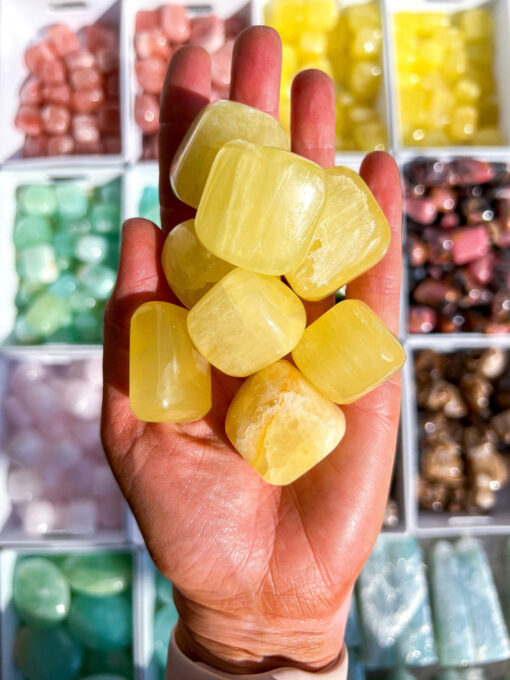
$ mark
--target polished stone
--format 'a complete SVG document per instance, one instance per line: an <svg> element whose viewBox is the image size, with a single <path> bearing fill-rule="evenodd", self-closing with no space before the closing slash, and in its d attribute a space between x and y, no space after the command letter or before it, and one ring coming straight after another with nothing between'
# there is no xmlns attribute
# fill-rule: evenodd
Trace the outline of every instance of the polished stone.
<svg viewBox="0 0 510 680"><path fill-rule="evenodd" d="M83 661L83 650L81 646L68 631L64 626L53 630L38 630L28 627L20 627L17 632L14 644L14 661L27 680L74 680L79 672Z"/></svg>
<svg viewBox="0 0 510 680"><path fill-rule="evenodd" d="M63 573L52 562L43 558L36 557L23 560L16 566L13 583L13 599L16 609L28 624L38 628L49 628L58 624L67 616L70 604L70 594L69 587Z"/></svg>
<svg viewBox="0 0 510 680"><path fill-rule="evenodd" d="M88 554L77 553L68 556L63 562L62 569L72 590L83 594L100 597L123 593L131 582L131 568L130 559L127 555L110 552L106 553L95 552ZM108 469L109 479L113 481L111 473Z"/></svg>
<svg viewBox="0 0 510 680"><path fill-rule="evenodd" d="M68 619L69 628L77 640L89 648L99 650L121 649L128 646L131 642L132 636L132 610L130 601L122 595L114 595L107 597L95 597L79 594L73 597Z"/></svg>

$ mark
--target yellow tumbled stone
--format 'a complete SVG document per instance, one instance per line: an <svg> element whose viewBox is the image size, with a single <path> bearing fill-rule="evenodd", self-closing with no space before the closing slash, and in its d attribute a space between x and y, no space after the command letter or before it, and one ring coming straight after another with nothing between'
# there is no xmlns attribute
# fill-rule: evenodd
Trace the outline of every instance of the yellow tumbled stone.
<svg viewBox="0 0 510 680"><path fill-rule="evenodd" d="M456 108L452 114L452 118L450 128L450 136L457 142L469 142L474 136L477 130L479 115L476 107L468 105L464 105Z"/></svg>
<svg viewBox="0 0 510 680"><path fill-rule="evenodd" d="M275 485L290 484L309 470L331 452L340 442L345 432L345 418L340 408L325 398L287 361L280 360L247 379L236 394L227 412L225 427L228 438L236 449L264 480Z"/></svg>
<svg viewBox="0 0 510 680"><path fill-rule="evenodd" d="M320 392L333 401L342 404L347 404L353 402L383 382L402 367L405 361L405 352L398 340L386 327L376 314L363 302L356 300L346 300L339 303L325 313L308 327L292 354L294 361L303 374Z"/></svg>
<svg viewBox="0 0 510 680"><path fill-rule="evenodd" d="M190 335L196 347L209 362L228 375L243 377L258 371L288 354L296 345L303 333L306 322L306 314L303 304L290 288L277 277L271 277L240 269L234 269L201 298L189 313L187 322Z"/></svg>
<svg viewBox="0 0 510 680"><path fill-rule="evenodd" d="M312 239L325 199L325 171L314 163L296 154L243 141L234 141L225 144L216 156L207 181L195 220L196 233L202 244L219 258L243 268L270 275L281 275L292 269L304 258Z"/></svg>
<svg viewBox="0 0 510 680"><path fill-rule="evenodd" d="M180 301L189 309L216 283L233 269L233 265L218 258L207 250L200 242L195 234L194 220L191 219L176 226L167 236L162 253L162 265L168 284Z"/></svg>
<svg viewBox="0 0 510 680"><path fill-rule="evenodd" d="M454 95L457 100L462 103L472 104L477 102L481 95L481 88L476 80L466 77L458 80L454 88Z"/></svg>
<svg viewBox="0 0 510 680"><path fill-rule="evenodd" d="M298 295L307 300L319 300L334 292L377 263L387 251L391 236L388 223L381 209L366 184L357 173L346 167L337 166L326 170L326 202L308 253L299 267L286 275L287 280Z"/></svg>
<svg viewBox="0 0 510 680"><path fill-rule="evenodd" d="M278 148L289 149L289 143L286 133L280 124L271 116L254 108L232 101L218 101L210 104L199 114L188 131L175 154L171 169L171 180L174 191L180 200L195 208L198 206L209 172L218 151L226 143L232 140L240 139Z"/></svg>
<svg viewBox="0 0 510 680"><path fill-rule="evenodd" d="M359 99L364 101L373 99L377 95L382 73L382 69L378 64L371 61L360 61L358 62L353 62L349 71L349 85L351 90Z"/></svg>
<svg viewBox="0 0 510 680"><path fill-rule="evenodd" d="M382 39L382 30L378 28L362 28L353 35L350 45L349 53L353 59L377 59L381 51Z"/></svg>
<svg viewBox="0 0 510 680"><path fill-rule="evenodd" d="M131 410L139 419L149 422L181 422L197 420L203 417L211 408L211 387L210 366L194 347L189 335L186 322L188 312L181 307L163 302L147 302L137 309L131 318L130 341L129 394Z"/></svg>
<svg viewBox="0 0 510 680"><path fill-rule="evenodd" d="M384 125L378 120L373 120L355 124L353 128L353 135L357 147L363 151L378 150L382 151L388 148L387 134Z"/></svg>
<svg viewBox="0 0 510 680"><path fill-rule="evenodd" d="M468 42L475 42L486 39L492 38L492 19L489 13L481 8L474 8L459 13L459 26L464 33Z"/></svg>
<svg viewBox="0 0 510 680"><path fill-rule="evenodd" d="M338 14L338 4L337 0L308 0L305 2L304 21L307 30L319 32L329 32L335 25Z"/></svg>
<svg viewBox="0 0 510 680"><path fill-rule="evenodd" d="M327 37L325 33L319 33L308 31L304 31L297 42L298 53L304 62L325 57L327 50Z"/></svg>

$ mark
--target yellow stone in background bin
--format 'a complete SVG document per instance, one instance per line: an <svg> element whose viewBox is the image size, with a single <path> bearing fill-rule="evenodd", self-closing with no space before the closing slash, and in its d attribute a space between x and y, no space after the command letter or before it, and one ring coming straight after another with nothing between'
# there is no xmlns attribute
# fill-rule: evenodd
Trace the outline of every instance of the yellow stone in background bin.
<svg viewBox="0 0 510 680"><path fill-rule="evenodd" d="M312 239L325 199L325 171L311 161L290 152L241 141L226 143L218 153L211 169L195 220L196 233L202 244L219 258L243 268L270 275L280 275L292 269L304 258Z"/></svg>
<svg viewBox="0 0 510 680"><path fill-rule="evenodd" d="M352 403L383 382L402 367L405 361L405 352L398 340L386 327L376 314L363 302L356 300L346 300L337 304L309 326L292 354L294 361L303 374L320 392L333 401L342 404Z"/></svg>
<svg viewBox="0 0 510 680"><path fill-rule="evenodd" d="M191 338L200 352L209 362L228 375L242 377L252 374L285 356L296 346L305 329L306 315L302 302L279 278L264 276L241 269L235 269L214 286L191 310L188 317L188 328Z"/></svg>
<svg viewBox="0 0 510 680"><path fill-rule="evenodd" d="M357 173L348 168L340 166L326 169L326 203L309 250L304 260L299 267L286 275L287 280L298 295L307 300L319 300L334 292L376 264L384 255L389 245L391 235L388 223L381 209L366 184Z"/></svg>
<svg viewBox="0 0 510 680"><path fill-rule="evenodd" d="M345 419L341 410L316 391L294 366L285 360L281 360L247 379L236 394L227 412L225 427L228 438L236 449L264 480L275 485L284 485L293 482L320 461L338 445L345 432Z"/></svg>
<svg viewBox="0 0 510 680"><path fill-rule="evenodd" d="M221 260L207 250L199 241L195 232L194 220L189 220L176 226L168 235L165 241L162 254L162 264L168 284L180 301L189 309L216 283L233 269L233 265Z"/></svg>
<svg viewBox="0 0 510 680"><path fill-rule="evenodd" d="M189 336L186 323L188 312L181 307L163 302L147 302L139 307L134 313L131 321L130 342L130 382L129 387L130 405L133 412L139 419L149 422L181 422L197 420L203 417L211 408L211 387L210 366L194 347Z"/></svg>
<svg viewBox="0 0 510 680"><path fill-rule="evenodd" d="M174 157L171 170L171 180L174 191L179 198L190 206L197 208L211 167L217 153L223 144L232 140L240 139L289 150L289 142L284 129L273 117L254 108L232 101L217 101L207 106L195 120L180 145Z"/></svg>

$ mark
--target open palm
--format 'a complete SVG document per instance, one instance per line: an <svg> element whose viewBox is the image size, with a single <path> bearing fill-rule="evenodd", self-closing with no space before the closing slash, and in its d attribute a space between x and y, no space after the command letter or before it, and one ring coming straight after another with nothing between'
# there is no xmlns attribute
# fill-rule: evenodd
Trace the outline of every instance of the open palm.
<svg viewBox="0 0 510 680"><path fill-rule="evenodd" d="M314 669L324 667L339 655L352 587L380 529L391 477L399 415L400 385L397 376L351 406L343 407L347 424L346 435L335 451L308 473L288 487L273 487L264 482L231 446L224 432L225 413L241 381L213 372L213 408L203 420L182 424L145 423L137 420L128 407L129 325L132 312L147 300L176 301L166 283L159 261L165 232L194 213L174 197L169 186L169 166L176 147L193 118L209 101L211 86L209 56L199 47L186 47L175 53L168 71L161 102L160 153L160 195L163 231L144 219L129 220L124 227L119 277L105 316L103 438L109 461L137 520L156 565L176 586L175 600L181 616L177 641L188 653L227 670L257 671L285 664ZM392 230L391 248L381 263L348 286L347 295L367 302L395 333L397 329L401 259L400 227L401 205L398 169L389 155L377 151L366 158L360 171L386 214ZM320 71L306 71L295 79L292 96L292 150L326 167L334 164L335 130L335 103L332 82ZM246 30L236 41L230 98L259 108L277 118L281 64L281 44L273 29L258 27ZM307 306L309 319L317 317L333 302L329 300Z"/></svg>

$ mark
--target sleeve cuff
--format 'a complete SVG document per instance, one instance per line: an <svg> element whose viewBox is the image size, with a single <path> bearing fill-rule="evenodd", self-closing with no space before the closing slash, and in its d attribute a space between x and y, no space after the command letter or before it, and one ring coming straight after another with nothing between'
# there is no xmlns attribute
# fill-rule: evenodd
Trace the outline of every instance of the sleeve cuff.
<svg viewBox="0 0 510 680"><path fill-rule="evenodd" d="M170 640L165 680L289 680L310 680L314 678L318 680L346 680L348 668L348 656L346 647L344 646L338 660L334 667L327 670L314 673L291 668L282 668L259 674L241 675L234 675L220 671L201 662L195 662L189 659L178 647L175 638L175 631L173 631Z"/></svg>

